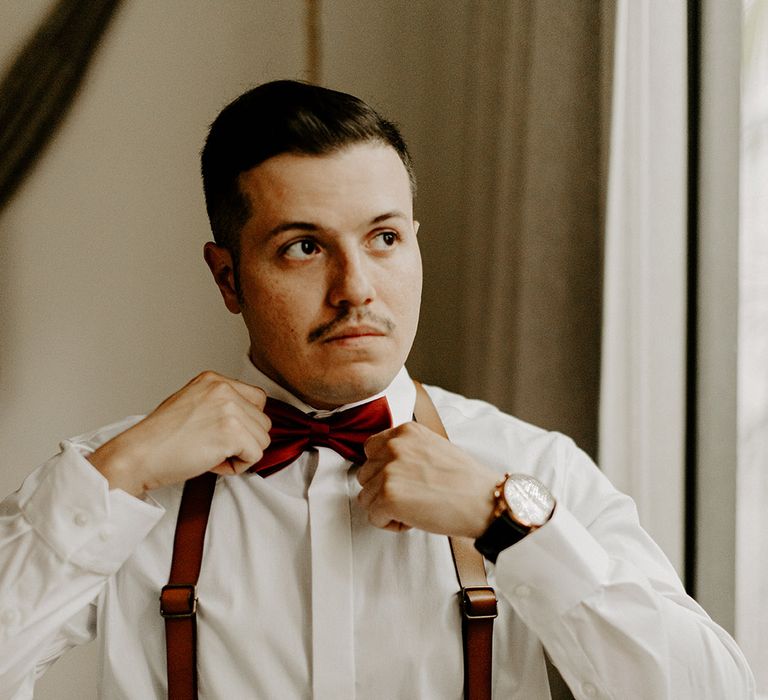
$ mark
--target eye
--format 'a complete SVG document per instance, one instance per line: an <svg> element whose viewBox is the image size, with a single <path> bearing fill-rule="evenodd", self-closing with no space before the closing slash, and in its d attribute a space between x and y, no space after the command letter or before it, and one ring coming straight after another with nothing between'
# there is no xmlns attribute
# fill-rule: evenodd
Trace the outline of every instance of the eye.
<svg viewBox="0 0 768 700"><path fill-rule="evenodd" d="M385 250L393 247L399 239L399 235L395 232L389 230L380 232L375 236L372 242L372 247L377 250Z"/></svg>
<svg viewBox="0 0 768 700"><path fill-rule="evenodd" d="M315 255L319 252L319 247L315 241L311 239L303 239L290 244L283 252L284 257L295 260L305 260Z"/></svg>

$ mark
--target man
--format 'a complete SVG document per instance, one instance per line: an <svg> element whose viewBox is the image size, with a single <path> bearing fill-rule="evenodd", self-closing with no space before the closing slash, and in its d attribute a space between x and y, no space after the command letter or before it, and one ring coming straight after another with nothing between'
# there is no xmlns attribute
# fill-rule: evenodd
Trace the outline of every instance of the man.
<svg viewBox="0 0 768 700"><path fill-rule="evenodd" d="M207 243L204 255L229 311L242 314L250 335L250 353L240 381L205 372L140 420L127 420L62 444L62 452L32 474L0 510L0 696L30 698L35 678L68 647L98 636L100 648L100 698L162 698L166 691L165 638L156 596L168 579L183 483L211 470L217 475L198 586L198 670L201 698L461 698L463 663L454 567L446 535L476 538L500 600L494 640L493 697L549 698L544 647L577 698L748 698L754 693L750 672L734 642L684 592L671 566L638 525L632 501L615 491L584 454L566 438L528 426L486 404L430 387L429 392L452 441L413 421L416 390L403 367L417 327L422 270L412 209L413 178L407 149L395 127L353 96L283 80L256 88L237 99L214 121L202 157L206 201L216 243ZM343 457L321 440L285 465L268 462L281 434L266 414L276 399L329 425L360 406L384 406L391 423L369 438L359 459ZM516 483L533 487L545 510L538 527L505 529L514 508ZM533 481L504 472L533 474Z"/></svg>

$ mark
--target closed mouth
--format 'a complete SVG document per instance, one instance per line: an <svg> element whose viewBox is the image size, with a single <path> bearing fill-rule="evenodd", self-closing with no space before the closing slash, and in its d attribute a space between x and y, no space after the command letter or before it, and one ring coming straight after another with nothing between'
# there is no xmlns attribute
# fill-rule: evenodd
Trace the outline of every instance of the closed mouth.
<svg viewBox="0 0 768 700"><path fill-rule="evenodd" d="M364 315L345 311L334 319L315 328L308 333L308 342L325 342L365 337L386 336L392 334L395 329L395 324L387 318L370 313Z"/></svg>
<svg viewBox="0 0 768 700"><path fill-rule="evenodd" d="M350 326L339 329L335 329L333 333L322 341L327 342L364 337L382 336L386 335L386 332L377 327L364 325L358 326Z"/></svg>

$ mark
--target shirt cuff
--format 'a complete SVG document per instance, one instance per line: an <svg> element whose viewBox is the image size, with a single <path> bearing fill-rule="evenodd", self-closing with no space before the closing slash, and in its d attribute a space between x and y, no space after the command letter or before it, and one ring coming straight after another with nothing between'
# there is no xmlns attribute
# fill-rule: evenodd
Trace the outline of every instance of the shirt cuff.
<svg viewBox="0 0 768 700"><path fill-rule="evenodd" d="M558 504L549 522L499 554L496 565L495 574L499 589L523 618L528 617L524 613L535 608L538 617L543 609L559 617L600 589L608 579L610 563L608 555L582 524L562 505Z"/></svg>
<svg viewBox="0 0 768 700"><path fill-rule="evenodd" d="M66 441L61 444L62 452L51 464L45 476L36 489L20 506L25 518L42 539L64 560L88 570L107 575L115 573L162 517L165 510L151 498L138 499L119 489L110 490L108 482L85 457L74 443Z"/></svg>

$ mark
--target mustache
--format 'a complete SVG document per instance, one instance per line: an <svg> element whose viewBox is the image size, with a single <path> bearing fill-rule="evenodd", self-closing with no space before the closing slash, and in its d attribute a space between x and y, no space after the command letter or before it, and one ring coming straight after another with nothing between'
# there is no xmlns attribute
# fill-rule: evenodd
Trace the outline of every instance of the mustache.
<svg viewBox="0 0 768 700"><path fill-rule="evenodd" d="M369 325L385 333L390 333L395 329L395 324L388 318L371 313L363 313L348 309L342 309L336 317L327 323L322 324L310 331L308 338L308 342L316 342L321 340L334 332L340 325L350 323L356 325Z"/></svg>

